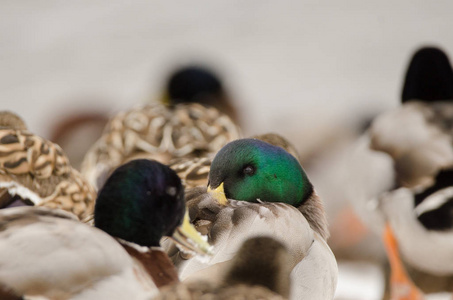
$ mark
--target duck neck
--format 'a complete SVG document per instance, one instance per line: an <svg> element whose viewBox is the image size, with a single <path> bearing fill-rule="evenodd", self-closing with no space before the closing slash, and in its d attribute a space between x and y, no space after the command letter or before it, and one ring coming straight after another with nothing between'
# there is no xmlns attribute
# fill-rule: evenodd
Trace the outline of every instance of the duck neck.
<svg viewBox="0 0 453 300"><path fill-rule="evenodd" d="M304 216L310 225L311 228L321 236L322 236L324 240L327 240L329 236L329 232L323 204L321 200L314 190L313 190L309 197L300 205L297 208Z"/></svg>
<svg viewBox="0 0 453 300"><path fill-rule="evenodd" d="M150 276L157 287L160 288L172 284L179 282L178 274L175 267L166 253L161 249L156 247L144 249L145 247L136 246L128 242L120 241L120 243L130 256L137 260L141 263L143 267Z"/></svg>

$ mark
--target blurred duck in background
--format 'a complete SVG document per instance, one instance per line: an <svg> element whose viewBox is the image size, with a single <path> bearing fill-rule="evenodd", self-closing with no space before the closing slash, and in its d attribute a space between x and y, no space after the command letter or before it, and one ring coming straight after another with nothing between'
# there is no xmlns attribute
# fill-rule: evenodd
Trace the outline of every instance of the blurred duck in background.
<svg viewBox="0 0 453 300"><path fill-rule="evenodd" d="M158 100L159 103L169 106L173 106L179 104L199 103L205 106L213 107L230 117L237 125L239 122L238 112L219 75L208 67L199 65L192 64L179 67L172 71L168 76L165 81L162 94ZM100 137L109 120L109 111L105 110L96 112L90 111L86 111L72 112L61 117L56 121L52 127L49 139L58 144L65 150L74 168L80 170L85 155L90 148ZM149 102L156 102L154 99Z"/></svg>
<svg viewBox="0 0 453 300"><path fill-rule="evenodd" d="M407 71L402 96L402 106L381 115L373 121L366 135L362 138L356 151L353 155L354 163L351 167L352 182L356 183L351 190L351 199L366 224L382 235L391 267L390 282L391 299L422 299L422 293L419 288L428 293L440 290L453 292L453 191L453 72L449 61L444 52L437 48L427 47L419 50L414 54ZM403 264L402 258L412 270L413 279L418 279L414 285ZM436 280L428 280L427 276L436 276Z"/></svg>
<svg viewBox="0 0 453 300"><path fill-rule="evenodd" d="M78 171L71 167L68 159L63 151L58 145L31 133L27 129L25 124L21 118L13 113L2 111L0 115L0 208L5 208L15 206L30 205L62 209L72 213L79 218L83 219L93 213L96 194L93 188L82 176Z"/></svg>
<svg viewBox="0 0 453 300"><path fill-rule="evenodd" d="M53 125L48 139L61 146L67 155L72 165L75 169L80 170L83 159L86 153L89 149L102 134L103 130L109 120L107 112L81 111L77 112L72 112L68 115L61 116Z"/></svg>
<svg viewBox="0 0 453 300"><path fill-rule="evenodd" d="M15 292L9 287L5 286L4 284L0 283L0 299L5 300L26 300L21 296L19 295ZM44 300L48 300L45 298L41 299Z"/></svg>
<svg viewBox="0 0 453 300"><path fill-rule="evenodd" d="M218 74L213 70L207 67L199 65L188 65L176 69L171 73L167 80L164 94L161 100L164 104L171 105L175 105L185 103L199 103L204 105L211 106L228 115L236 124L240 122L237 109L235 108L229 95L225 88L223 83Z"/></svg>
<svg viewBox="0 0 453 300"><path fill-rule="evenodd" d="M326 242L329 235L323 205L297 159L282 148L257 139L240 139L229 143L218 152L210 166L207 190L204 186L186 190L186 198L191 221L201 234L207 234L210 242L214 247L212 257L202 262L195 260L174 248L170 248L168 252L177 267L182 280L189 282L203 280L218 284L222 281L222 276L231 264L234 255L245 240L252 237L271 235L286 246L291 256L291 299L333 299L337 281L337 266L335 258ZM270 263L276 265L275 257Z"/></svg>
<svg viewBox="0 0 453 300"><path fill-rule="evenodd" d="M184 197L184 191L179 178L173 170L157 162L146 160L135 160L116 169L108 179L97 198L94 216L95 228L79 222L70 214L63 211L39 207L19 207L0 210L0 249L2 254L0 258L0 286L5 287L4 292L28 296L42 296L51 299L148 299L157 294L159 288L179 281L175 267L159 246L159 242L162 236L170 236L186 251L200 255L207 255L211 248L208 244L188 222Z"/></svg>
<svg viewBox="0 0 453 300"><path fill-rule="evenodd" d="M236 117L236 113L225 94L218 78L207 70L195 67L190 67L177 72L169 78L168 89L161 103L150 104L122 112L111 118L104 130L103 134L87 153L82 164L82 174L99 190L106 178L114 168L132 159L141 158L155 159L163 163L169 163L171 159L185 157L193 158L206 155L213 155L225 144L240 137L240 130L228 113Z"/></svg>

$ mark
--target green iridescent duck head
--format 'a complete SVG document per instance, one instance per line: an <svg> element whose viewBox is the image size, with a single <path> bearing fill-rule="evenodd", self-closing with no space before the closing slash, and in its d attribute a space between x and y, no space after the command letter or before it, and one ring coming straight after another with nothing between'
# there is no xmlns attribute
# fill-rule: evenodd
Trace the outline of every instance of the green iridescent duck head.
<svg viewBox="0 0 453 300"><path fill-rule="evenodd" d="M241 139L229 143L219 151L212 162L209 175L208 190L217 200L221 204L227 204L227 198L252 202L264 201L269 202L283 202L297 207L304 203L313 193L313 187L303 169L296 158L281 148L256 139Z"/></svg>

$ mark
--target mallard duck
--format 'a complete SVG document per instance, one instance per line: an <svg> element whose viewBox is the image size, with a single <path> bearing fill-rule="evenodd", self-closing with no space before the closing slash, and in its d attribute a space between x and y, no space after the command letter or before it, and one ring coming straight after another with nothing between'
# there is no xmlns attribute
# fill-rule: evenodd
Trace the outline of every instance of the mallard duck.
<svg viewBox="0 0 453 300"><path fill-rule="evenodd" d="M186 199L191 220L200 232L208 235L209 241L214 247L213 254L206 262L200 262L178 252L169 251L182 279L191 281L201 279L218 282L219 276L228 266L231 259L245 240L253 236L268 235L274 237L286 246L292 258L292 278L291 299L333 299L337 278L337 267L335 258L326 243L328 235L327 224L321 200L316 194L308 178L296 158L281 148L256 139L241 139L229 143L216 154L210 169L207 189L203 187L186 190Z"/></svg>
<svg viewBox="0 0 453 300"><path fill-rule="evenodd" d="M95 228L76 221L71 215L60 210L50 210L45 208L27 207L11 208L0 211L0 247L1 257L0 282L12 288L14 292L25 295L40 295L54 299L144 299L156 293L158 288L178 281L177 272L167 255L159 248L159 241L163 235L172 237L184 249L205 255L211 248L188 222L184 199L184 191L180 180L173 170L155 161L143 160L135 160L116 169L100 191L96 202L94 220Z"/></svg>
<svg viewBox="0 0 453 300"><path fill-rule="evenodd" d="M99 190L108 175L113 169L121 164L133 159L142 158L155 159L167 165L171 159L185 157L193 158L215 153L228 142L241 137L240 130L236 124L237 120L236 112L223 88L222 84L218 76L206 68L197 66L187 66L172 73L167 80L163 95L158 103L149 104L142 107L138 107L122 112L111 118L105 128L102 136L87 153L82 163L82 174Z"/></svg>
<svg viewBox="0 0 453 300"><path fill-rule="evenodd" d="M247 240L243 243L238 251L232 260L230 268L222 276L221 284L217 285L207 282L196 282L182 283L168 286L162 289L159 295L153 300L170 300L177 299L181 300L210 299L224 300L229 299L264 299L281 300L288 299L290 288L290 274L292 267L292 258L286 249L283 244L270 237L256 237Z"/></svg>
<svg viewBox="0 0 453 300"><path fill-rule="evenodd" d="M191 104L180 104L170 107L159 104L145 106L120 113L111 119L107 125L102 136L87 153L82 164L82 172L90 182L99 188L113 169L128 160L139 158L155 159L163 163L168 163L171 158L188 156L194 157L208 153L214 153L229 141L236 139L240 136L240 131L228 116L213 108L193 103Z"/></svg>
<svg viewBox="0 0 453 300"><path fill-rule="evenodd" d="M222 80L216 72L210 68L201 65L189 64L175 69L171 72L166 81L166 85L164 89L164 94L161 100L163 103L175 105L185 103L199 103L205 105L214 107L220 111L227 114L235 123L239 122L237 110L232 103L230 97L225 88Z"/></svg>
<svg viewBox="0 0 453 300"><path fill-rule="evenodd" d="M172 159L169 164L172 169L176 171L178 175L182 180L186 188L191 188L201 186L207 186L209 170L214 156L210 154L206 156L193 158L187 157ZM268 134L257 135L250 137L253 138L258 139L271 144L282 148L299 160L299 156L294 146L286 139L280 135L275 133L266 133Z"/></svg>
<svg viewBox="0 0 453 300"><path fill-rule="evenodd" d="M95 191L79 172L72 168L65 154L59 146L28 131L22 119L13 113L9 112L0 112L0 208L24 204L54 208L59 208L71 212L81 219L92 214L96 195Z"/></svg>
<svg viewBox="0 0 453 300"><path fill-rule="evenodd" d="M405 265L401 261L400 252L413 275L415 284L411 288L413 297L421 297L421 291L430 292L448 291L452 293L453 281L453 200L452 196L453 184L453 170L441 170L435 178L435 183L426 189L420 190L402 187L382 195L380 201L380 208L386 218L387 223L384 232L384 237L392 270L391 279L396 293L412 285L412 279L408 276ZM417 271L434 276L436 283L429 283L433 280L418 280L419 275Z"/></svg>
<svg viewBox="0 0 453 300"><path fill-rule="evenodd" d="M364 193L370 200L372 210L363 209L368 198L360 197L356 203L366 215L362 218L378 232L383 233L384 240L391 267L390 283L393 299L417 299L422 297L422 293L409 277L399 255L399 250L407 263L417 269L437 275L453 276L453 265L448 263L452 261L453 245L451 241L451 221L452 205L448 190L453 184L450 170L453 166L452 130L453 126L453 72L447 56L439 49L430 47L420 49L413 57L407 72L402 95L403 106L379 116L373 121L367 135L362 141L359 153L365 159L360 163L367 168L361 173L367 178L374 177L384 179L385 183L378 188ZM374 184L371 180L366 184Z"/></svg>

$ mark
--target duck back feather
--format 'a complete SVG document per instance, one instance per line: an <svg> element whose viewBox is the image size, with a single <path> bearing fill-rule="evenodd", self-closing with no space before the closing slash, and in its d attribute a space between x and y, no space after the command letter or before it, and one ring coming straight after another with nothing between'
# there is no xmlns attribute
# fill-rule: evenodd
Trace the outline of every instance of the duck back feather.
<svg viewBox="0 0 453 300"><path fill-rule="evenodd" d="M1 256L0 281L21 295L42 296L54 299L124 299L128 298L139 299L152 295L156 289L153 283L146 275L143 269L136 265L131 258L118 242L107 234L97 229L78 222L68 213L62 211L39 208L20 207L2 210L0 214L0 250Z"/></svg>

